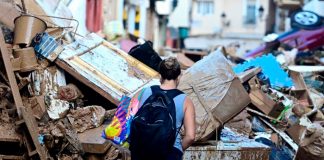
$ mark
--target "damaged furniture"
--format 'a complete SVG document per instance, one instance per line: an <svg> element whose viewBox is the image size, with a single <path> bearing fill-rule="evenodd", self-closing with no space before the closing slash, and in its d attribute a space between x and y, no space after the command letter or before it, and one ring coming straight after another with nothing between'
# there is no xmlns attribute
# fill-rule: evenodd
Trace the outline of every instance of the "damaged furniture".
<svg viewBox="0 0 324 160"><path fill-rule="evenodd" d="M64 51L61 53L56 61L56 64L89 87L93 89L107 99L117 105L118 101L123 94L130 96L142 88L150 85L159 84L158 77L158 73L155 71L116 47L101 38L95 34L89 34L87 37L80 39L73 43L66 46Z"/></svg>

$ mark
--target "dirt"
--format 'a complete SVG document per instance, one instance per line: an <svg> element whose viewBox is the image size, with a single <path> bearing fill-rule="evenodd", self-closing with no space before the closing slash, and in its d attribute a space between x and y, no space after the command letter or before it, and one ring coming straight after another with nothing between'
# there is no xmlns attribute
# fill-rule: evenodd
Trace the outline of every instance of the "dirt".
<svg viewBox="0 0 324 160"><path fill-rule="evenodd" d="M133 66L129 65L128 66L128 75L131 76L138 78L140 80L144 80L142 81L146 80L148 80L151 78L141 70Z"/></svg>
<svg viewBox="0 0 324 160"><path fill-rule="evenodd" d="M5 122L0 120L0 141L20 141L20 135L15 131L15 127L14 123L10 122Z"/></svg>
<svg viewBox="0 0 324 160"><path fill-rule="evenodd" d="M67 84L69 85L59 87L57 95L59 99L71 102L72 101L74 101L78 99L78 98L82 98L84 97L80 90L73 84Z"/></svg>
<svg viewBox="0 0 324 160"><path fill-rule="evenodd" d="M79 133L85 132L84 131L92 128L99 127L103 122L105 115L105 110L103 107L99 106L87 106L89 107L79 108L75 110L70 110L70 112L67 116L74 129Z"/></svg>
<svg viewBox="0 0 324 160"><path fill-rule="evenodd" d="M252 115L248 114L246 110L244 110L235 117L225 124L225 127L227 127L237 132L249 136L252 131L252 124L250 120L251 116Z"/></svg>
<svg viewBox="0 0 324 160"><path fill-rule="evenodd" d="M322 158L324 157L324 127L323 129L324 123L322 122L316 122L311 125L312 126L307 127L307 130L304 138L301 142L300 146L304 149L309 153L315 156L318 156Z"/></svg>

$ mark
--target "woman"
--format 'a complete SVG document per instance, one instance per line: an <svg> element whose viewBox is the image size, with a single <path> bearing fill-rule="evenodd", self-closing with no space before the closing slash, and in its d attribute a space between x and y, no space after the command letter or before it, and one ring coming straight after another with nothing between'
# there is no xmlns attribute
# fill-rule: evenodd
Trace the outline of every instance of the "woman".
<svg viewBox="0 0 324 160"><path fill-rule="evenodd" d="M192 102L189 97L182 93L173 98L175 106L176 118L176 129L177 131L176 135L176 139L173 146L172 151L169 152L167 160L181 160L183 155L183 151L184 151L194 142L195 136L195 113L194 106ZM169 58L162 61L159 66L159 72L161 76L161 84L158 89L166 93L174 92L177 88L179 81L181 72L180 65L175 58ZM145 102L152 94L152 88L146 88L143 92L140 102L141 107ZM182 140L181 137L178 133L183 124L185 131L186 132ZM132 155L132 159L141 159L139 158L134 158ZM146 158L141 158L144 159Z"/></svg>

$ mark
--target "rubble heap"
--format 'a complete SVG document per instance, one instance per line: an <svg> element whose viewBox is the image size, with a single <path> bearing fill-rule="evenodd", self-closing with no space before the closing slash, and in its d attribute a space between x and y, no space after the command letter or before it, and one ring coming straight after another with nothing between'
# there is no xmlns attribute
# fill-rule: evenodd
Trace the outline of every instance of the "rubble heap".
<svg viewBox="0 0 324 160"><path fill-rule="evenodd" d="M26 12L22 12L10 2L0 2L12 8L10 16L17 18L13 24L6 19L1 21L0 45L0 158L19 159L102 159L116 160L121 159L130 159L128 148L119 146L101 137L101 133L112 118L116 110L115 108L122 95L132 96L138 91L150 85L159 84L158 73L135 58L93 33L83 37L75 36L74 31L63 27L48 27L50 19L38 17ZM179 84L179 89L186 93L193 101L196 111L196 143L184 153L184 159L201 159L201 157L219 159L234 157L244 159L316 159L324 159L324 142L323 131L324 123L323 60L323 49L311 50L313 56L306 58L290 56L299 54L297 50L284 51L280 49L249 60L235 56L232 48L220 47L214 51L198 53L201 60L195 62L186 56L197 52L182 51L176 55L180 62L184 72ZM36 2L28 1L28 5L37 8ZM297 64L310 65L306 67Z"/></svg>

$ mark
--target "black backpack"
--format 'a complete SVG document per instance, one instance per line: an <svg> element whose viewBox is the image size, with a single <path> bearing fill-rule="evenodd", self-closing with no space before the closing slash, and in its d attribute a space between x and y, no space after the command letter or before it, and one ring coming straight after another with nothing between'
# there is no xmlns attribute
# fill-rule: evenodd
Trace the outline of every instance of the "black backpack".
<svg viewBox="0 0 324 160"><path fill-rule="evenodd" d="M152 94L143 104L139 110L134 117L131 125L130 140L130 148L132 160L134 159L145 160L161 160L165 159L172 149L174 143L176 138L176 134L178 134L176 127L176 119L175 104L173 98L184 93L176 89L167 91L161 90L159 86L151 86Z"/></svg>

